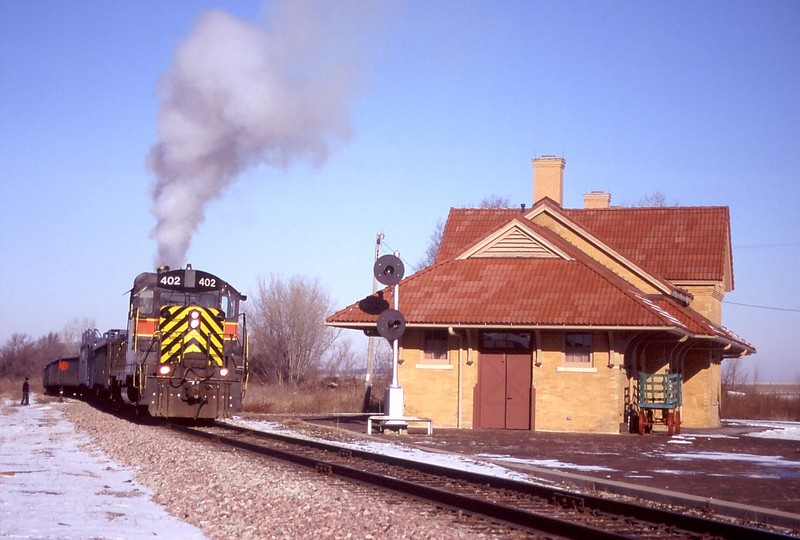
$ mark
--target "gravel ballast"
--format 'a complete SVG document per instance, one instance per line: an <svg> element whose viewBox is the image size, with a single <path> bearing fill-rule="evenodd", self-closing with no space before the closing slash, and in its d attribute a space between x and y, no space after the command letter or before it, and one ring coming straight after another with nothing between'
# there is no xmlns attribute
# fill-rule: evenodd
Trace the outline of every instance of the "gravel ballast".
<svg viewBox="0 0 800 540"><path fill-rule="evenodd" d="M54 404L79 431L86 434L112 460L133 469L137 482L152 488L156 502L165 506L171 514L202 529L209 538L373 538L481 538L481 533L430 506L385 494L278 462L256 457L210 444L191 441L178 434L155 426L137 425L97 410L82 402L71 402L64 404Z"/></svg>

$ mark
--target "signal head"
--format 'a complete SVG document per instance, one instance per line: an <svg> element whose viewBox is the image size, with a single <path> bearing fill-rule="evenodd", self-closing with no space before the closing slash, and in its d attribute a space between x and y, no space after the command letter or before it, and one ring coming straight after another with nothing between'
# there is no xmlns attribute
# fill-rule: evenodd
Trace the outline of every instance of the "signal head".
<svg viewBox="0 0 800 540"><path fill-rule="evenodd" d="M404 265L400 258L394 255L387 254L379 258L374 265L374 276L379 282L385 285L395 285L402 280L404 273Z"/></svg>

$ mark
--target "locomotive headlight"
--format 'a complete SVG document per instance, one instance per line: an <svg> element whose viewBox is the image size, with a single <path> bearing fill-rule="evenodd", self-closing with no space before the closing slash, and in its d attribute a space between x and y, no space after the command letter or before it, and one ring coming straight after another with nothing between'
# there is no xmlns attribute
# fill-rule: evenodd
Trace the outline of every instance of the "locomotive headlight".
<svg viewBox="0 0 800 540"><path fill-rule="evenodd" d="M197 329L200 325L200 318L199 320L200 315L199 311L194 310L190 314L190 320L189 325L191 329Z"/></svg>
<svg viewBox="0 0 800 540"><path fill-rule="evenodd" d="M229 373L229 369L224 367L220 369L219 373L221 377L227 377Z"/></svg>
<svg viewBox="0 0 800 540"><path fill-rule="evenodd" d="M170 374L172 368L168 365L161 365L159 369L159 373L162 375L166 375Z"/></svg>

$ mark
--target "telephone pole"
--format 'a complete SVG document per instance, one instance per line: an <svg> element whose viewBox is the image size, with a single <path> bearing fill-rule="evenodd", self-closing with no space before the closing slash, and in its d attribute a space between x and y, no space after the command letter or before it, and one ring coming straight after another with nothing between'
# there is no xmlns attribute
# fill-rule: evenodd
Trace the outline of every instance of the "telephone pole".
<svg viewBox="0 0 800 540"><path fill-rule="evenodd" d="M368 413L369 405L371 397L371 391L373 376L377 344L376 337L370 336L368 341L367 371L365 381L366 391L363 406L363 412ZM382 231L376 234L374 257L374 263L379 258L381 242L384 237L384 232ZM378 289L378 279L373 275L373 285L372 289L373 295Z"/></svg>

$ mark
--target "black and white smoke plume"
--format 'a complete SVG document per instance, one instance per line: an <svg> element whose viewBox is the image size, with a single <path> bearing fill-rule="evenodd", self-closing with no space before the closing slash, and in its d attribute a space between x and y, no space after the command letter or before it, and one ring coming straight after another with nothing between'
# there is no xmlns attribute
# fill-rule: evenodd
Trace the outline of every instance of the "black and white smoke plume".
<svg viewBox="0 0 800 540"><path fill-rule="evenodd" d="M150 150L147 163L155 177L152 211L157 221L150 234L157 242L156 265L182 266L196 229L204 221L207 204L222 195L243 170L262 163L283 168L297 160L309 160L316 165L323 164L334 145L350 137L349 103L358 83L360 50L354 38L366 17L364 3L295 1L282 3L266 14L264 24L248 23L219 10L202 13L192 32L178 48L171 65L160 81L160 106L156 142Z"/></svg>

